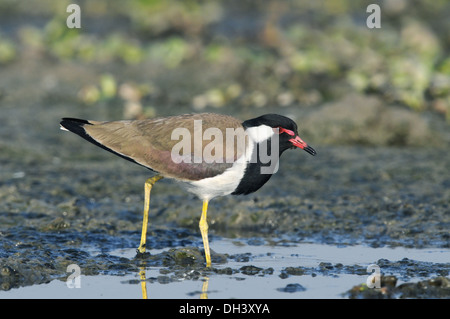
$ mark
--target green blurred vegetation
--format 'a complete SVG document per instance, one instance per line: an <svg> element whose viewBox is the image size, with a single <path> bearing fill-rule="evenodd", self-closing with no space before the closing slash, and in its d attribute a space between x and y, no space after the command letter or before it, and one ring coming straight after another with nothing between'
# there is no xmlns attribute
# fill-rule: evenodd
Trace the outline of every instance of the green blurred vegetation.
<svg viewBox="0 0 450 319"><path fill-rule="evenodd" d="M36 58L49 58L89 65L117 64L157 68L166 72L194 66L199 74L213 72L221 75L221 80L209 81L191 95L192 106L196 110L236 103L244 106L261 107L272 104L281 106L298 105L304 106L315 105L341 97L351 92L377 95L387 103L396 103L417 111L430 110L442 114L450 121L450 40L448 36L450 28L450 2L443 0L393 0L380 2L382 29L368 29L365 24L367 16L366 6L374 1L258 1L192 0L68 1L36 0L31 11L29 2L0 0L0 65L7 65L32 52ZM99 79L98 85L87 87L81 97L88 103L115 97L119 80L110 75ZM71 3L78 3L81 7L82 29L68 29L66 25L66 6Z"/></svg>

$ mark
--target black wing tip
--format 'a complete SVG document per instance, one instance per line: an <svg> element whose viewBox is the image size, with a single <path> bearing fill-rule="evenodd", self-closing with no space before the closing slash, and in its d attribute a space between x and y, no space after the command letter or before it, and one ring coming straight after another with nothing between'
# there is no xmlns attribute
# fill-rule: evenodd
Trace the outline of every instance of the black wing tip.
<svg viewBox="0 0 450 319"><path fill-rule="evenodd" d="M86 133L85 128L84 130L84 125L88 124L92 124L87 121L87 120L72 118L62 118L61 122L60 123L60 127L61 129L69 131L89 140L91 139Z"/></svg>
<svg viewBox="0 0 450 319"><path fill-rule="evenodd" d="M90 124L90 122L86 120L82 119L65 117L66 118L62 118L60 123L62 126L69 125L75 125L80 126L88 124Z"/></svg>
<svg viewBox="0 0 450 319"><path fill-rule="evenodd" d="M71 118L62 118L60 122L60 126L64 129L70 131L79 135L84 133L84 131L83 126L87 124L92 124L88 121L83 119Z"/></svg>

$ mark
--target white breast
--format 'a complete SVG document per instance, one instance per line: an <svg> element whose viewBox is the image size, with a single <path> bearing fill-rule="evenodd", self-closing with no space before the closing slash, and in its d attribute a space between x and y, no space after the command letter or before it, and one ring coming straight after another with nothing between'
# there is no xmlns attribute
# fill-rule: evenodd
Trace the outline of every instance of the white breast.
<svg viewBox="0 0 450 319"><path fill-rule="evenodd" d="M228 168L225 172L219 175L201 180L190 182L182 182L182 186L186 188L189 192L193 193L202 200L209 200L215 197L228 195L235 191L244 175L246 168L252 157L255 143L259 143L264 141L274 135L274 131L271 127L264 125L248 128L247 127L246 132L249 138L249 142L246 148L244 155L235 161L232 167Z"/></svg>
<svg viewBox="0 0 450 319"><path fill-rule="evenodd" d="M229 195L237 188L243 176L248 163L250 159L253 151L254 143L249 143L244 155L233 163L233 166L229 168L223 173L219 175L201 180L190 182L182 182L183 186L190 192L193 193L202 200L209 200L215 197Z"/></svg>

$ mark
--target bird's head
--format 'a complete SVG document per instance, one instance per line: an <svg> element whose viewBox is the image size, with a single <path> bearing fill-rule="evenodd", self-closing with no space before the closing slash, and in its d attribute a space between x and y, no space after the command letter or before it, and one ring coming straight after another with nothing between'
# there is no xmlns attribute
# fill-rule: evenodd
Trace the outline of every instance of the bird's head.
<svg viewBox="0 0 450 319"><path fill-rule="evenodd" d="M280 154L286 150L289 149L301 148L310 154L314 156L316 155L316 151L299 137L297 124L289 118L278 114L266 114L259 117L245 121L243 124L247 132L257 144L273 137L276 133L279 138L279 144Z"/></svg>

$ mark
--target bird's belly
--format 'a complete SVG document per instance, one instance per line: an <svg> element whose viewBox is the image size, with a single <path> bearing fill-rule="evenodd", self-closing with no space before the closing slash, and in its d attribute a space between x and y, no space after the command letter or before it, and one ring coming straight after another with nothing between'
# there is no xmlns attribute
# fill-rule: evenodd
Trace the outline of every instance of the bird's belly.
<svg viewBox="0 0 450 319"><path fill-rule="evenodd" d="M215 197L223 196L231 194L235 190L239 184L241 180L247 165L247 163L238 161L233 164L234 165L223 172L223 173L215 176L196 181L183 181L182 186L188 191L194 194L202 200L209 200Z"/></svg>

